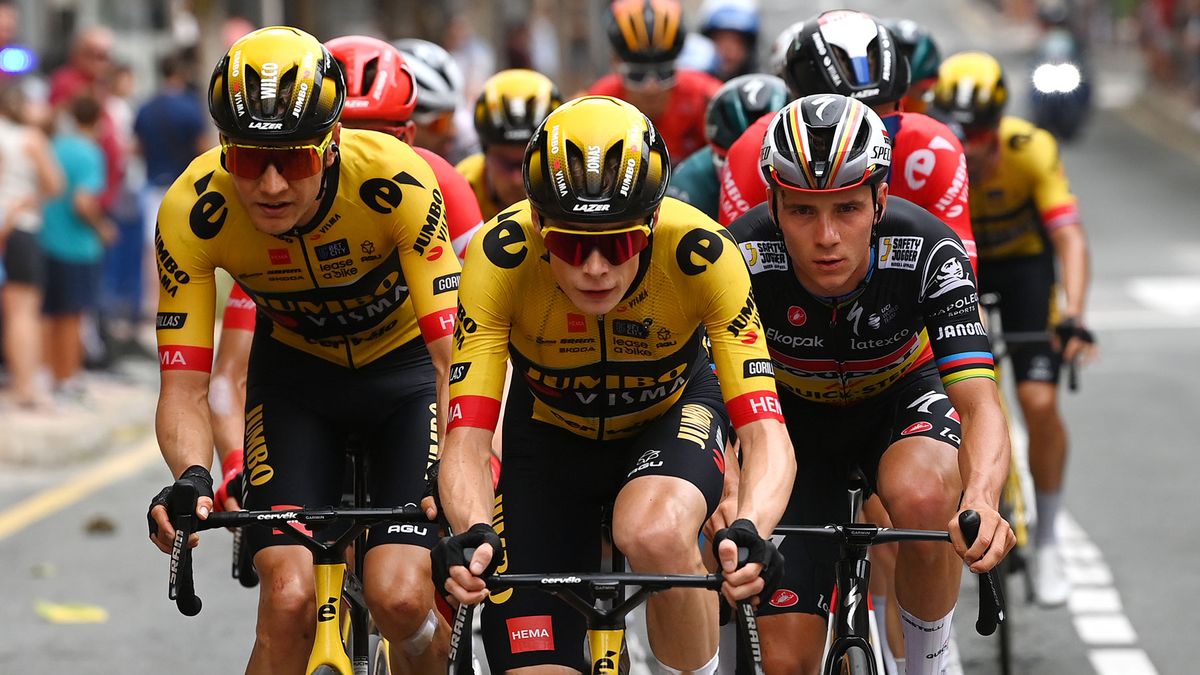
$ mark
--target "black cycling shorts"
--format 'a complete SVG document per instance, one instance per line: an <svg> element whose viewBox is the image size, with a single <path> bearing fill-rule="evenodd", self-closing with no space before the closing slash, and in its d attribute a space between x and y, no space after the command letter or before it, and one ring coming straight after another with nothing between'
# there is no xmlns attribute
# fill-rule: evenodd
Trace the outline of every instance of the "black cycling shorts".
<svg viewBox="0 0 1200 675"><path fill-rule="evenodd" d="M434 373L428 352L419 338L358 369L346 368L279 343L267 336L271 322L259 322L250 355L246 404L244 506L251 510L338 506L344 491L345 449L353 436L366 454L370 506L377 507L417 506L424 492L427 467L437 453L436 399ZM381 523L368 530L367 548L386 543L409 544L432 548L439 536L435 524ZM247 536L254 552L271 545L292 544L294 540L278 531L250 527Z"/></svg>
<svg viewBox="0 0 1200 675"><path fill-rule="evenodd" d="M527 388L517 377L510 388L503 429L504 452L493 523L503 542L507 559L498 570L503 573L599 572L602 552L601 515L625 484L641 476L660 475L677 477L694 484L706 500L708 516L714 511L721 497L724 473L724 448L730 426L715 376L706 368L695 371L680 400L634 438L606 441L586 440L566 430L530 419L531 399ZM488 661L493 672L554 663L590 673L585 656L586 625L583 616L558 599L533 589L494 593L485 604L481 620Z"/></svg>
<svg viewBox="0 0 1200 675"><path fill-rule="evenodd" d="M959 447L962 427L936 372L929 372L910 383L874 399L849 407L824 406L781 394L781 404L797 457L797 475L789 503L780 525L814 526L858 520L850 514L847 489L851 470L856 466L862 470L870 491L874 492L880 459L890 446L906 437L923 436ZM827 617L829 598L835 582L835 565L841 554L836 542L793 536L776 536L774 540L787 561L783 581L768 603L759 604L758 615L805 613Z"/></svg>
<svg viewBox="0 0 1200 675"><path fill-rule="evenodd" d="M1000 296L999 305L1001 325L1001 333L1046 333L1045 341L1008 343L1007 347L1016 381L1057 382L1062 362L1060 353L1052 348L1050 334L1057 320L1055 270L1053 257L1049 255L988 261L980 260L980 287L982 291L996 293Z"/></svg>

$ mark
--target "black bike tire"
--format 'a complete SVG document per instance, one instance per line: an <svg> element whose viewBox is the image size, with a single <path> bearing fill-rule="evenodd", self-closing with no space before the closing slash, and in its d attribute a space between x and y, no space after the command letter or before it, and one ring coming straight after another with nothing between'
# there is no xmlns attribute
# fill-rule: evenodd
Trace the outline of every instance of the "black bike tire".
<svg viewBox="0 0 1200 675"><path fill-rule="evenodd" d="M1003 622L998 625L998 657L1001 675L1012 675L1012 651L1011 614L1008 614ZM995 567L995 580L1005 597L1012 597L1009 593L1009 580L1013 575L1014 567L1012 558L1007 556Z"/></svg>
<svg viewBox="0 0 1200 675"><path fill-rule="evenodd" d="M846 648L835 665L836 675L877 675L874 664L874 660L863 647L855 644Z"/></svg>
<svg viewBox="0 0 1200 675"><path fill-rule="evenodd" d="M385 643L382 637L378 632L372 631L368 639L368 675L391 675L390 664L386 655Z"/></svg>

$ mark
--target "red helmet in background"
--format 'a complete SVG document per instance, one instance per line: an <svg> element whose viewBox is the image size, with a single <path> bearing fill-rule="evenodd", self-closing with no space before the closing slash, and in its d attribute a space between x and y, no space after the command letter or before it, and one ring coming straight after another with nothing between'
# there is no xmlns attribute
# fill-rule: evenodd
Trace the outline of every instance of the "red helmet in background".
<svg viewBox="0 0 1200 675"><path fill-rule="evenodd" d="M411 143L414 127L411 118L417 103L417 90L414 78L400 52L389 43L368 36L344 36L328 41L325 46L343 69L347 83L346 100L341 119L348 127L372 129L390 134Z"/></svg>

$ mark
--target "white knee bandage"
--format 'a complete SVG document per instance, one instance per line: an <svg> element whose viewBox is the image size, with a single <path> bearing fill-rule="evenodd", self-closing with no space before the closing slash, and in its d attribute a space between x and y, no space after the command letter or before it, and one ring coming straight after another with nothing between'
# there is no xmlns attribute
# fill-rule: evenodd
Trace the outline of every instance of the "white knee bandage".
<svg viewBox="0 0 1200 675"><path fill-rule="evenodd" d="M401 646L405 652L411 656L418 656L424 653L428 648L432 641L436 631L438 621L436 612L431 608L420 628L409 637L401 642Z"/></svg>
<svg viewBox="0 0 1200 675"><path fill-rule="evenodd" d="M719 662L719 650L715 653L711 660L704 665L692 671L695 675L716 675ZM665 675L680 675L684 672L667 666L656 659L657 664L661 673Z"/></svg>

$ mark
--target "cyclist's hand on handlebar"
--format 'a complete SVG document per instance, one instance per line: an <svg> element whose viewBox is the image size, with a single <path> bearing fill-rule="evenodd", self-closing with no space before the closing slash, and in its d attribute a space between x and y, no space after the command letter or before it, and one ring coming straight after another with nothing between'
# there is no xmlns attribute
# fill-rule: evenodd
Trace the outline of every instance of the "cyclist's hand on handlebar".
<svg viewBox="0 0 1200 675"><path fill-rule="evenodd" d="M462 604L477 604L487 597L488 592L485 579L493 573L504 557L499 536L489 524L477 523L464 533L442 539L431 551L432 571L436 588L444 595L449 595ZM467 554L469 550L473 552L468 561Z"/></svg>
<svg viewBox="0 0 1200 675"><path fill-rule="evenodd" d="M753 523L747 519L735 520L729 527L718 531L713 541L714 549L721 566L724 577L722 592L732 604L754 596L754 602L773 593L782 579L784 568L784 558L770 541L761 537Z"/></svg>
<svg viewBox="0 0 1200 675"><path fill-rule="evenodd" d="M193 487L200 496L197 502L196 514L201 520L206 519L213 508L213 495L212 478L208 470L197 465L193 465L184 471L174 484L163 489L152 499L147 516L150 540L164 553L170 553L175 535L175 529L168 518L167 507L172 493L177 485L184 484ZM198 535L193 533L189 539L188 547L195 547L199 541Z"/></svg>
<svg viewBox="0 0 1200 675"><path fill-rule="evenodd" d="M1066 318L1057 325L1054 332L1055 341L1054 348L1061 349L1064 362L1070 362L1079 358L1084 363L1088 363L1094 360L1098 352L1094 334L1084 326L1077 318Z"/></svg>
<svg viewBox="0 0 1200 675"><path fill-rule="evenodd" d="M979 534L973 545L968 549L965 544L964 536L959 525L957 512L948 526L955 551L969 567L972 572L984 573L995 567L1014 546L1016 540L1010 524L993 508L985 504L972 504L964 503L959 511L974 510L979 514L980 520Z"/></svg>

